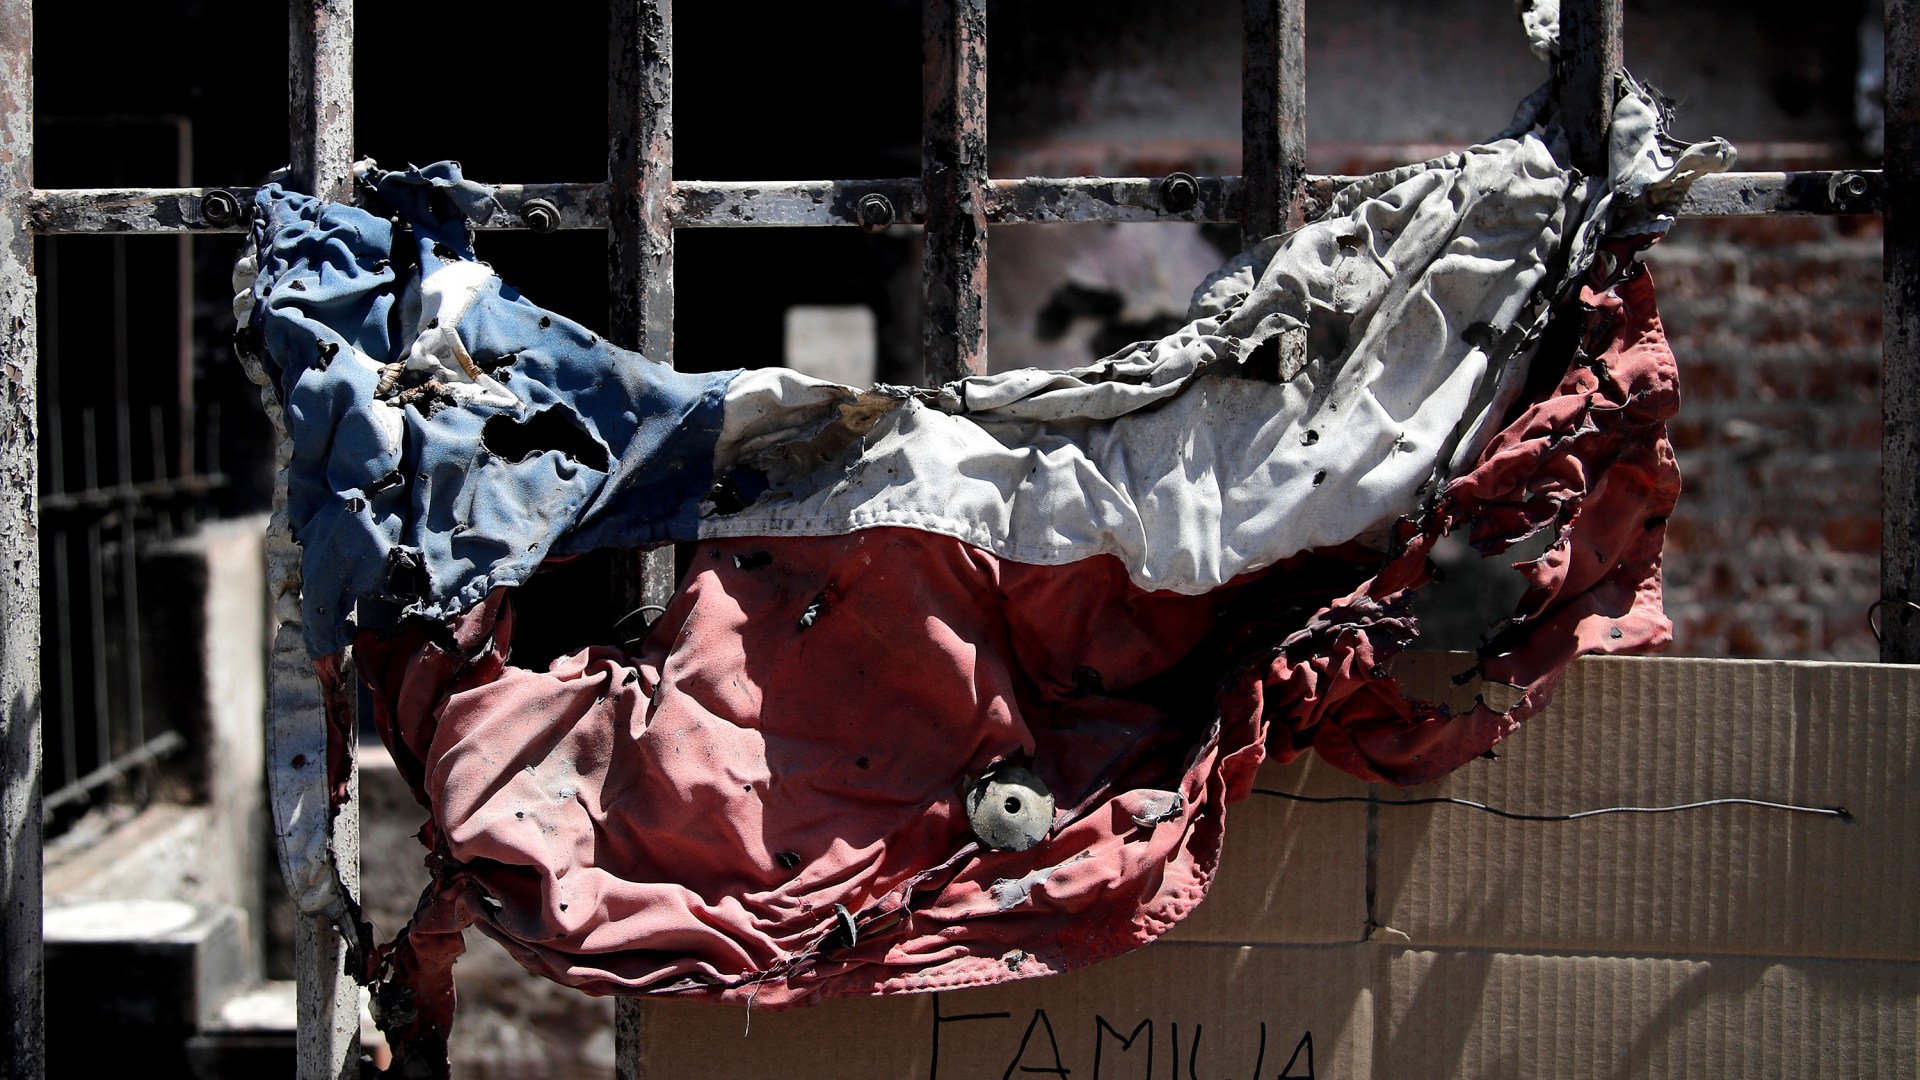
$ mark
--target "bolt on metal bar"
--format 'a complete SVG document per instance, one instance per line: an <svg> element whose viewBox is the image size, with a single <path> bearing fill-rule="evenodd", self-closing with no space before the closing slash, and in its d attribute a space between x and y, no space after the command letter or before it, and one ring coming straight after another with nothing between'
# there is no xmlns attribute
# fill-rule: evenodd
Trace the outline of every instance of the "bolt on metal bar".
<svg viewBox="0 0 1920 1080"><path fill-rule="evenodd" d="M0 884L5 915L0 918L0 1012L6 1026L5 1050L0 1052L0 1075L35 1080L45 1075L42 922L41 691L39 680L40 621L36 419L37 324L33 237L24 221L25 199L32 189L33 127L32 0L0 0L0 148L0 290L0 371L6 389L0 415L0 469L9 493L0 503L0 554L14 569L0 578L0 624L12 629L0 637L0 754L4 755L0 794Z"/></svg>
<svg viewBox="0 0 1920 1080"><path fill-rule="evenodd" d="M1887 0L1885 8L1885 205L1882 482L1883 504L1881 578L1881 660L1892 663L1920 663L1920 616L1911 604L1920 600L1920 4L1913 0Z"/></svg>
<svg viewBox="0 0 1920 1080"><path fill-rule="evenodd" d="M927 0L923 13L923 189L926 207L923 267L925 383L936 385L985 370L987 299L987 37L985 0Z"/></svg>
<svg viewBox="0 0 1920 1080"><path fill-rule="evenodd" d="M333 807L327 768L299 768L291 763L326 758L296 753L295 747L326 747L328 722L301 633L300 556L286 517L286 470L291 446L282 430L268 546L269 588L277 618L268 677L268 775L282 868L302 907L294 926L298 1017L297 1074L300 1080L327 1080L357 1074L359 989L345 971L346 948L325 910L356 898L359 884L359 798L352 737L338 741L346 756L347 800ZM290 186L325 199L346 201L352 193L353 124L353 0L289 0L289 74Z"/></svg>
<svg viewBox="0 0 1920 1080"><path fill-rule="evenodd" d="M1304 0L1243 0L1242 179L1240 218L1245 245L1298 226L1305 221L1306 147L1305 118L1305 41Z"/></svg>
<svg viewBox="0 0 1920 1080"><path fill-rule="evenodd" d="M1607 134L1614 102L1616 74L1623 64L1621 37L1623 0L1562 0L1559 52L1554 67L1556 90L1574 166L1589 176L1607 175Z"/></svg>

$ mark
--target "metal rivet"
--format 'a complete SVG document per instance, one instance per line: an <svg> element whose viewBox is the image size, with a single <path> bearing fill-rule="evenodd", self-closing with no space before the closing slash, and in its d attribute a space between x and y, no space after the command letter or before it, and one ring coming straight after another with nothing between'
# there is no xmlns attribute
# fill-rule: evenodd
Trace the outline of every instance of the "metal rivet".
<svg viewBox="0 0 1920 1080"><path fill-rule="evenodd" d="M241 205L237 197L231 192L221 189L217 189L206 192L202 197L200 204L201 216L211 226L225 226L233 224L239 220L241 215Z"/></svg>
<svg viewBox="0 0 1920 1080"><path fill-rule="evenodd" d="M1831 200L1838 201L1843 197L1850 198L1857 198L1867 194L1868 186L1866 178L1858 172L1840 172L1834 174L1829 183L1829 195Z"/></svg>
<svg viewBox="0 0 1920 1080"><path fill-rule="evenodd" d="M1161 201L1165 210L1170 213L1183 213L1193 208L1197 201L1198 194L1197 181L1193 175L1183 172L1176 172L1168 175L1161 181L1160 188Z"/></svg>
<svg viewBox="0 0 1920 1080"><path fill-rule="evenodd" d="M864 195L857 203L857 214L861 228L869 232L880 232L892 225L895 219L895 211L891 202L885 195L875 192Z"/></svg>
<svg viewBox="0 0 1920 1080"><path fill-rule="evenodd" d="M1002 765L977 780L967 794L966 807L972 829L979 840L991 849L1019 852L1031 848L1046 836L1051 826L1055 804L1049 789L1035 774L1019 766Z"/></svg>
<svg viewBox="0 0 1920 1080"><path fill-rule="evenodd" d="M523 203L521 209L521 221L533 232L543 234L550 233L559 228L560 216L557 206L548 199L532 199Z"/></svg>

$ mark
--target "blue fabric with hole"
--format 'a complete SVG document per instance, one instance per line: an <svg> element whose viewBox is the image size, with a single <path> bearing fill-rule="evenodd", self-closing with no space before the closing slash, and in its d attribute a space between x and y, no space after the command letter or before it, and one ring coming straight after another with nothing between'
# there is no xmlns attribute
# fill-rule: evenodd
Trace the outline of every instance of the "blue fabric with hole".
<svg viewBox="0 0 1920 1080"><path fill-rule="evenodd" d="M471 606L495 586L521 584L546 558L613 546L633 548L694 537L699 503L712 486L712 448L721 428L724 391L736 372L686 375L604 341L583 326L540 308L489 274L456 324L468 355L518 402L490 401L458 400L415 373L383 387L384 366L406 360L414 344L405 311L408 286L454 263L474 261L467 221L492 209L488 190L464 180L451 162L420 169L364 174L370 204L393 218L268 186L259 193L253 236L259 262L249 336L258 333L260 359L280 398L295 451L288 477L288 515L303 550L304 637L315 657L340 650L358 629L385 630L412 616L442 618Z"/></svg>

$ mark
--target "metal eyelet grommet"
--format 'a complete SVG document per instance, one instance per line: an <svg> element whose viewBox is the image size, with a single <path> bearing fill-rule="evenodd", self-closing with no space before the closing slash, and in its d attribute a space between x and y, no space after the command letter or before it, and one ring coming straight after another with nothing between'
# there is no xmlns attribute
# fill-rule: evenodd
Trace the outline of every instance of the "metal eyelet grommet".
<svg viewBox="0 0 1920 1080"><path fill-rule="evenodd" d="M966 808L973 831L980 842L992 849L1017 852L1024 851L1038 844L1050 831L1055 803L1049 789L1033 772L1019 766L1001 765L976 781L966 796Z"/></svg>

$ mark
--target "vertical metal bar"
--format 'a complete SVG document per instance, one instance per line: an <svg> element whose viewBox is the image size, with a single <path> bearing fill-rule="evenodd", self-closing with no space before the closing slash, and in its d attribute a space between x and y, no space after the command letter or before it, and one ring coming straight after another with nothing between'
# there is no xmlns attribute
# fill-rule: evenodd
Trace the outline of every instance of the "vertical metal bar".
<svg viewBox="0 0 1920 1080"><path fill-rule="evenodd" d="M74 697L73 631L70 604L69 531L62 526L43 531L43 550L50 540L53 566L54 597L58 672L57 681L60 697L59 728L62 763L59 787L71 784L79 778L77 731Z"/></svg>
<svg viewBox="0 0 1920 1080"><path fill-rule="evenodd" d="M927 204L923 256L925 309L924 341L925 381L934 385L986 370L987 230L985 192L987 177L987 135L986 0L928 0L923 11L923 187Z"/></svg>
<svg viewBox="0 0 1920 1080"><path fill-rule="evenodd" d="M290 63L289 80L291 186L323 198L343 201L350 194L354 119L352 72L353 0L289 0Z"/></svg>
<svg viewBox="0 0 1920 1080"><path fill-rule="evenodd" d="M1623 64L1621 36L1622 0L1562 0L1560 50L1555 70L1556 90L1575 168L1591 176L1604 176L1607 171L1607 136L1615 94L1615 76Z"/></svg>
<svg viewBox="0 0 1920 1080"><path fill-rule="evenodd" d="M88 763L88 773L105 765L114 757L110 725L111 711L106 659L105 582L101 516L90 507L85 528L85 573L88 586L87 626L90 636L89 668L92 687L91 704L95 735L94 752ZM81 410L83 490L91 494L99 489L97 413L90 406Z"/></svg>
<svg viewBox="0 0 1920 1080"><path fill-rule="evenodd" d="M123 500L118 551L121 595L122 651L120 663L125 715L121 725L124 748L116 746L115 753L134 751L146 745L148 736L145 727L138 576L138 533L135 524L139 501L130 494ZM144 781L145 772L138 776Z"/></svg>
<svg viewBox="0 0 1920 1080"><path fill-rule="evenodd" d="M111 763L117 755L145 745L144 720L138 673L138 618L135 561L137 498L131 493L136 482L132 442L128 292L127 236L112 237L111 292L114 316L111 349L116 457L116 486L123 493L116 549L120 583L121 654L119 658L120 700L103 699L99 703L104 731L111 720L119 738L102 747L101 765ZM102 594L107 579L104 565L94 566ZM105 677L106 657L102 653L94 660ZM96 632L104 642L104 620Z"/></svg>
<svg viewBox="0 0 1920 1080"><path fill-rule="evenodd" d="M173 456L174 475L184 479L194 474L194 448L192 436L195 420L195 404L193 390L194 344L194 310L193 235L183 231L176 239L176 333L175 337L176 381L175 411L178 423ZM192 185L192 124L186 117L176 118L176 184L184 188ZM163 459L156 454L156 468Z"/></svg>
<svg viewBox="0 0 1920 1080"><path fill-rule="evenodd" d="M32 236L27 227L24 200L32 188L33 125L32 0L0 0L0 479L6 494L0 501L0 564L12 568L0 577L0 765L0 878L5 912L0 917L0 1010L6 1026L6 1047L0 1054L0 1074L21 1080L36 1080L44 1074L41 770L39 656L39 576L36 421L36 303Z"/></svg>
<svg viewBox="0 0 1920 1080"><path fill-rule="evenodd" d="M673 363L674 233L667 207L673 184L673 126L672 0L610 0L608 73L610 341L666 365ZM663 547L638 558L616 553L609 593L615 621L642 605L665 605L675 587L673 549ZM616 1004L616 1071L621 1078L637 1075L642 1047L642 1017L638 1001L623 998Z"/></svg>
<svg viewBox="0 0 1920 1080"><path fill-rule="evenodd" d="M269 586L279 623L274 636L268 688L268 750L277 834L282 845L282 865L297 896L312 897L313 879L329 873L348 895L358 894L359 803L352 737L344 740L348 781L346 802L328 814L327 769L304 769L298 783L289 778L287 746L325 744L326 719L301 635L299 554L286 519L286 466L291 453L283 430L268 545ZM352 82L353 0L289 0L289 75L290 185L326 199L345 200L350 196L354 106ZM295 954L298 1011L297 1074L301 1080L329 1080L358 1074L359 991L344 970L346 947L328 920L311 901L296 919ZM306 843L320 829L322 844ZM307 865L318 856L332 866Z"/></svg>
<svg viewBox="0 0 1920 1080"><path fill-rule="evenodd" d="M1305 101L1306 93L1304 0L1245 0L1243 12L1242 219L1243 241L1248 244L1303 224L1306 165Z"/></svg>
<svg viewBox="0 0 1920 1080"><path fill-rule="evenodd" d="M40 551L52 558L53 618L56 629L55 659L57 666L59 744L61 748L61 771L55 789L74 783L80 775L77 738L70 566L70 519L56 518L54 524L41 523ZM47 452L47 475L44 481L47 492L58 496L67 492L60 379L61 343L58 330L61 316L58 285L60 241L49 239L41 247L43 270L49 284L43 295L46 313L46 332L40 336L39 370L43 375L41 400L45 403L45 429L42 440ZM43 795L47 784L43 774Z"/></svg>
<svg viewBox="0 0 1920 1080"><path fill-rule="evenodd" d="M668 209L673 183L672 0L613 0L610 11L609 110L610 227L609 231L610 341L667 365L673 364L674 304L674 233ZM617 619L643 604L664 605L674 588L674 564L670 548L650 553L636 565L629 561L616 566L612 601L623 608L613 615Z"/></svg>
<svg viewBox="0 0 1920 1080"><path fill-rule="evenodd" d="M667 205L672 185L672 0L612 0L610 15L609 161L610 193L609 265L611 277L610 341L664 363L672 363L674 236Z"/></svg>
<svg viewBox="0 0 1920 1080"><path fill-rule="evenodd" d="M1911 604L1920 603L1920 69L1920 4L1914 0L1887 0L1885 8L1886 138L1884 156L1885 201L1883 384L1883 512L1881 589L1882 661L1920 664L1920 615Z"/></svg>

